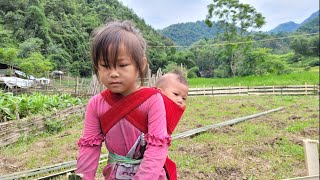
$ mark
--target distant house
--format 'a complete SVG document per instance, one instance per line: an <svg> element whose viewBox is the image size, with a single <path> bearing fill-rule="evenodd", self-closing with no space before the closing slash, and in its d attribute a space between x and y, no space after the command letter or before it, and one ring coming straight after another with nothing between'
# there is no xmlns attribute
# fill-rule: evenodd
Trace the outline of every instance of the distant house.
<svg viewBox="0 0 320 180"><path fill-rule="evenodd" d="M7 64L3 63L0 63L0 77L7 76L9 71L10 71L10 69L16 70L20 70L22 69L15 66L11 66Z"/></svg>
<svg viewBox="0 0 320 180"><path fill-rule="evenodd" d="M24 72L19 68L14 66L10 66L6 64L2 63L0 63L0 85L2 82L6 86L10 88L18 87L21 88L28 88L34 85L46 85L50 84L50 79L44 78L36 78L31 75L27 74Z"/></svg>
<svg viewBox="0 0 320 180"><path fill-rule="evenodd" d="M54 70L56 71L52 71L50 75L54 78L58 78L63 76L64 74L64 72L62 71Z"/></svg>

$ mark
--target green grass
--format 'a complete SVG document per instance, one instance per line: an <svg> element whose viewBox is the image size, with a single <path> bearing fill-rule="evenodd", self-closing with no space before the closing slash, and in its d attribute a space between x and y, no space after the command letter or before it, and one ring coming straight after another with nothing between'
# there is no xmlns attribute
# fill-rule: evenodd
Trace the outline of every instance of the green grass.
<svg viewBox="0 0 320 180"><path fill-rule="evenodd" d="M187 102L187 109L175 131L177 133L197 128L201 126L213 124L281 107L285 107L282 111L272 113L236 124L232 126L223 127L207 131L191 137L173 140L169 150L169 155L177 164L180 180L198 179L282 179L305 176L307 175L304 158L302 139L312 139L319 140L319 120L319 96L238 96L210 97L202 96L200 97L190 97ZM4 163L20 167L15 172L59 163L76 159L78 152L77 141L81 134L83 123L83 115L74 116L74 124L62 128L60 132L52 131L35 136L25 136L17 143L0 149L0 158ZM97 179L102 178L101 170L104 166L100 165L97 174ZM107 153L106 148L103 147L103 154Z"/></svg>
<svg viewBox="0 0 320 180"><path fill-rule="evenodd" d="M284 110L253 119L231 126L208 131L191 138L180 139L172 142L170 149L170 156L177 162L182 179L211 179L209 178L200 178L194 174L204 174L215 179L227 178L234 172L230 172L232 169L237 173L248 179L283 179L293 177L306 176L306 168L304 165L304 154L301 139L309 138L312 139L319 139L318 133L314 132L308 135L303 134L304 130L310 128L317 129L319 125L316 115L318 115L319 101L317 96L251 96L247 97L195 97L188 100L187 110L177 128L177 132L196 128L198 124L203 123L206 118L206 124L215 124L215 123L249 115L284 106ZM218 168L228 171L228 173L220 176L216 175ZM200 160L194 161L194 154L198 154ZM206 169L205 165L210 168ZM197 166L193 165L197 162ZM240 169L240 172L235 170Z"/></svg>
<svg viewBox="0 0 320 180"><path fill-rule="evenodd" d="M301 85L308 84L310 85L319 84L319 67L314 67L309 71L303 71L282 75L276 75L252 76L241 77L227 78L196 78L188 79L189 86L190 88L199 87L216 87L239 86L262 86L267 85L265 86L278 85Z"/></svg>
<svg viewBox="0 0 320 180"><path fill-rule="evenodd" d="M272 128L270 127L265 123L261 123L257 124L253 122L254 123L247 123L239 124L239 127L244 130L242 134L237 137L241 142L244 141L255 141L260 138L263 137L265 137L269 135L274 133Z"/></svg>
<svg viewBox="0 0 320 180"><path fill-rule="evenodd" d="M285 137L278 142L276 146L277 149L279 154L286 156L291 156L296 158L300 160L304 160L304 151L302 146L300 145L295 144L286 137Z"/></svg>
<svg viewBox="0 0 320 180"><path fill-rule="evenodd" d="M306 128L312 127L316 124L317 124L319 120L314 118L315 119L306 120L308 121L295 122L291 124L291 125L286 128L287 131L290 132L299 132Z"/></svg>

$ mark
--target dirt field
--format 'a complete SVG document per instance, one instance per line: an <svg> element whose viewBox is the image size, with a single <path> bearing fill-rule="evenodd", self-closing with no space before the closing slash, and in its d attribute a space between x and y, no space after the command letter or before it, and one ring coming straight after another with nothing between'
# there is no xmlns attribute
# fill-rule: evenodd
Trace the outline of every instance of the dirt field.
<svg viewBox="0 0 320 180"><path fill-rule="evenodd" d="M179 179L186 180L197 179L280 179L298 177L307 175L306 167L304 163L304 155L302 143L303 139L314 139L319 140L319 96L235 96L233 97L193 97L188 99L187 109L175 132L176 133L241 117L277 108L284 107L282 111L272 113L231 126L215 129L190 137L173 141L170 150L169 155L177 164L179 171ZM77 147L76 143L82 129L82 121L65 130L55 135L45 134L31 138L27 136L16 144L0 149L0 175L8 174L15 172L77 159ZM101 174L97 171L97 179L101 178Z"/></svg>

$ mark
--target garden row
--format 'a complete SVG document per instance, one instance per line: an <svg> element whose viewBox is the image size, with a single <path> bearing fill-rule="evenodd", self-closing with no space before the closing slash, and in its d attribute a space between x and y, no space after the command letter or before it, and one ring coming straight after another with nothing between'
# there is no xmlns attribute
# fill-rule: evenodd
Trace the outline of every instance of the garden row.
<svg viewBox="0 0 320 180"><path fill-rule="evenodd" d="M70 107L74 105L78 105L83 103L83 100L77 97L73 97L69 94L65 94L47 95L39 93L25 94L17 95L13 95L12 93L0 91L0 122L4 122L12 120L18 120L26 117L30 115L40 114L39 113L43 114L47 112Z"/></svg>

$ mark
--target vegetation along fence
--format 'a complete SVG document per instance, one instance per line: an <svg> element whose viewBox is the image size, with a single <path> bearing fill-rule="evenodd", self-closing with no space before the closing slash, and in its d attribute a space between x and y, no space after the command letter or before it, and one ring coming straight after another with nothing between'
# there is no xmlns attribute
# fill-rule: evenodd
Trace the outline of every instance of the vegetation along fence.
<svg viewBox="0 0 320 180"><path fill-rule="evenodd" d="M86 105L79 105L77 106L71 107L64 110L58 112L58 111L48 115L44 116L38 116L40 117L35 116L18 120L5 122L4 123L0 123L0 147L2 147L13 143L18 141L24 134L32 134L30 133L36 134L47 128L47 126L51 126L50 125L54 128L58 128L58 124L59 122L64 125L69 124L67 116L74 115L84 114ZM57 119L51 122L55 124L50 124L50 120L54 120L52 119Z"/></svg>
<svg viewBox="0 0 320 180"><path fill-rule="evenodd" d="M209 87L189 88L188 96L199 96L208 95L215 96L238 95L315 95L319 94L319 85L288 85L286 86L243 86L221 87ZM24 93L40 92L47 94L66 94L64 93L71 94L77 96L92 96L98 92L92 90L94 86L92 84L84 84L80 83L80 85L76 83L76 84L71 86L69 85L59 85L58 88L51 88L37 89L33 88L25 89L21 91L17 90L11 90L11 92Z"/></svg>
<svg viewBox="0 0 320 180"><path fill-rule="evenodd" d="M286 86L246 86L224 87L214 87L194 88L190 88L189 91L188 96L195 96L208 95L215 96L236 95L319 95L319 85L290 85Z"/></svg>

